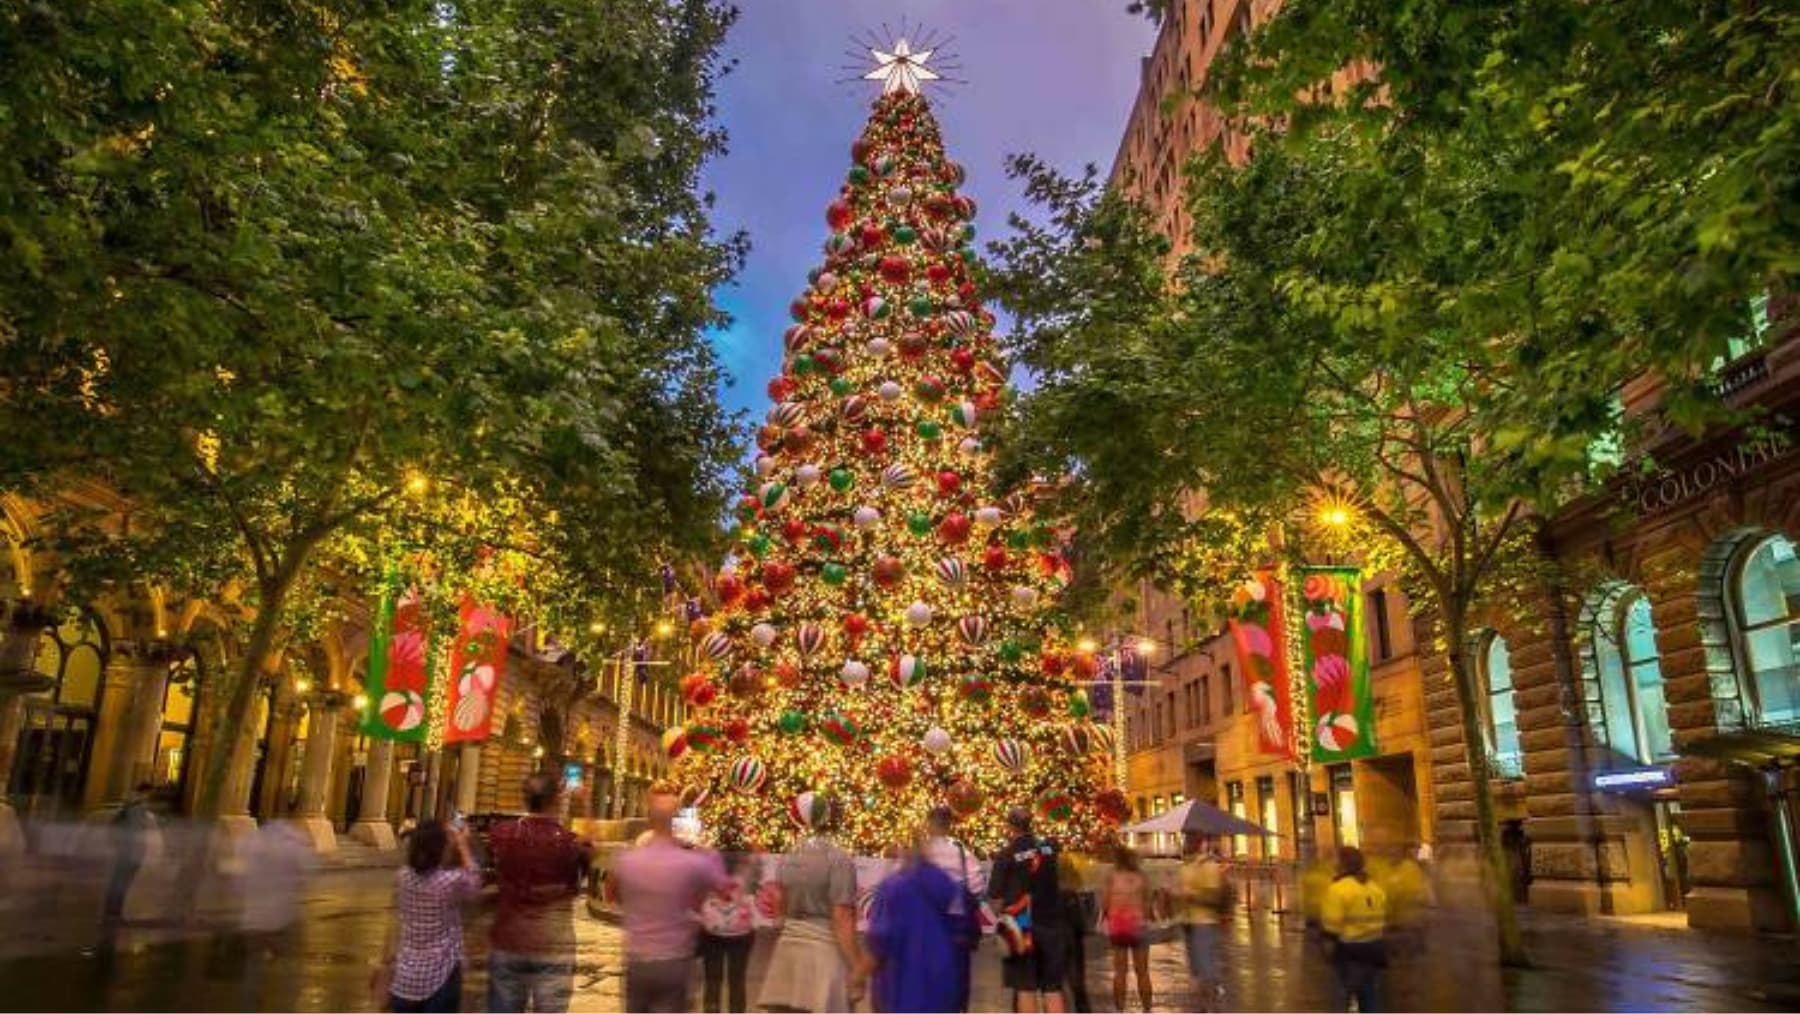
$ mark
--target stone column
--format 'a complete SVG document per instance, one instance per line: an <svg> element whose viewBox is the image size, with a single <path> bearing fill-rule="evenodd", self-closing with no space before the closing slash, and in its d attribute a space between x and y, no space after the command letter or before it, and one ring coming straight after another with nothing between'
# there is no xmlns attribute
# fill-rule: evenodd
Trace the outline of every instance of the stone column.
<svg viewBox="0 0 1800 1014"><path fill-rule="evenodd" d="M126 731L134 705L137 687L148 676L143 661L145 651L141 642L121 640L113 642L110 657L101 676L101 688L94 728L90 767L82 794L82 809L91 812L114 808L125 798L122 789L117 796L111 794L115 771L122 765L129 769L130 759L125 753Z"/></svg>
<svg viewBox="0 0 1800 1014"><path fill-rule="evenodd" d="M310 838L316 851L322 854L335 851L337 845L335 830L326 814L327 795L331 782L331 768L336 749L336 735L340 711L345 701L337 694L326 693L313 698L310 704L307 747L303 761L302 778L297 811L292 819Z"/></svg>
<svg viewBox="0 0 1800 1014"><path fill-rule="evenodd" d="M478 805L479 778L481 766L482 743L464 743L461 748L455 790L455 808L465 814L474 812Z"/></svg>
<svg viewBox="0 0 1800 1014"><path fill-rule="evenodd" d="M393 767L393 742L384 738L372 738L365 766L365 773L359 815L350 832L351 837L355 840L380 849L393 849L397 844L392 824L388 821L387 810L390 780Z"/></svg>
<svg viewBox="0 0 1800 1014"><path fill-rule="evenodd" d="M23 694L11 692L0 692L0 869L9 870L13 868L11 859L24 853L25 843L24 835L7 795L18 738L21 733L25 711ZM5 874L0 872L0 884L5 884Z"/></svg>
<svg viewBox="0 0 1800 1014"><path fill-rule="evenodd" d="M135 665L130 676L130 698L124 712L114 751L107 761L104 796L100 805L107 808L115 807L129 795L137 784L151 778L157 740L160 734L164 699L170 679L170 666L177 656L165 649L153 649L143 662Z"/></svg>

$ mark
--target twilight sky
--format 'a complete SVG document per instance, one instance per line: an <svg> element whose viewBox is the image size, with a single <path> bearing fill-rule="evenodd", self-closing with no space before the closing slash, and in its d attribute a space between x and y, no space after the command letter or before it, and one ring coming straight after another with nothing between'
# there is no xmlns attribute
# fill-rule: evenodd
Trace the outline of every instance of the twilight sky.
<svg viewBox="0 0 1800 1014"><path fill-rule="evenodd" d="M724 363L738 383L723 394L727 405L760 413L766 405L765 382L778 371L787 304L804 288L806 272L820 262L827 230L823 214L849 167L849 146L860 133L877 90L875 84L839 84L851 37L886 24L897 33L901 17L955 37L950 46L968 83L929 91L951 156L965 165L969 178L964 190L978 201L978 242L1002 235L1008 213L1023 205L1018 185L1003 175L1006 154L1031 150L1068 171L1090 162L1109 168L1136 90L1139 59L1149 51L1155 32L1146 20L1126 14L1124 0L738 0L743 12L725 47L738 64L718 85L720 116L730 135L730 153L708 167L703 184L718 195L714 221L722 232L746 228L754 245L738 283L718 295L736 322L714 338Z"/></svg>

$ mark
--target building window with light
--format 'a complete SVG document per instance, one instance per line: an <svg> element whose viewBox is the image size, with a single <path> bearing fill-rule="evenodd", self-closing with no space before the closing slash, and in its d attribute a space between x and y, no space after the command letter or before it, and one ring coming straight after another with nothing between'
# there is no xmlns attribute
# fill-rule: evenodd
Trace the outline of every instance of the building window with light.
<svg viewBox="0 0 1800 1014"><path fill-rule="evenodd" d="M1740 674L1759 723L1765 724L1800 722L1800 564L1793 541L1776 533L1753 543L1741 557L1732 585L1732 621L1735 628L1735 650Z"/></svg>
<svg viewBox="0 0 1800 1014"><path fill-rule="evenodd" d="M1508 645L1505 638L1495 632L1489 631L1477 637L1475 643L1475 660L1482 687L1483 719L1487 752L1495 773L1501 777L1515 779L1523 776L1522 755Z"/></svg>
<svg viewBox="0 0 1800 1014"><path fill-rule="evenodd" d="M1675 756L1657 644L1657 633L1648 600L1641 590L1625 587L1613 592L1593 619L1590 634L1608 742L1613 750L1632 762L1647 764L1670 760Z"/></svg>
<svg viewBox="0 0 1800 1014"><path fill-rule="evenodd" d="M1263 851L1265 858L1279 858L1279 839L1275 836L1279 829L1278 810L1275 789L1275 780L1273 776L1261 776L1257 780L1259 811L1259 824L1270 833L1263 838Z"/></svg>
<svg viewBox="0 0 1800 1014"><path fill-rule="evenodd" d="M1240 780L1227 783L1227 796L1228 810L1233 816L1243 820L1248 820L1248 816L1244 786ZM1248 836L1239 834L1232 837L1232 850L1234 855L1241 856L1248 854Z"/></svg>

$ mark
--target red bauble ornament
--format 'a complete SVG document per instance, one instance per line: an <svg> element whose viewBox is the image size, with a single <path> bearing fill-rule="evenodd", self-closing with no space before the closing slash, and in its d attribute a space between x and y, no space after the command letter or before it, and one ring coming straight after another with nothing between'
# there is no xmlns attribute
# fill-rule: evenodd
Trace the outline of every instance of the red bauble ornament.
<svg viewBox="0 0 1800 1014"><path fill-rule="evenodd" d="M780 375L768 381L767 392L771 399L777 402L787 401L797 388L799 383L791 377L786 375Z"/></svg>
<svg viewBox="0 0 1800 1014"><path fill-rule="evenodd" d="M840 297L832 300L827 306L826 311L827 315L831 320L840 322L848 318L852 310L850 302Z"/></svg>
<svg viewBox="0 0 1800 1014"><path fill-rule="evenodd" d="M949 281L952 276L950 268L942 262L934 261L928 265L925 272L928 280L935 285L941 285Z"/></svg>
<svg viewBox="0 0 1800 1014"><path fill-rule="evenodd" d="M930 348L930 341L925 335L918 333L907 333L900 336L897 344L900 355L905 361L918 361L926 355Z"/></svg>
<svg viewBox="0 0 1800 1014"><path fill-rule="evenodd" d="M771 603L771 599L768 593L760 588L752 588L744 595L744 607L746 611L755 612L767 608Z"/></svg>
<svg viewBox="0 0 1800 1014"><path fill-rule="evenodd" d="M895 255L889 255L881 258L878 264L877 270L882 279L890 284L899 285L905 284L911 279L911 264L906 258Z"/></svg>
<svg viewBox="0 0 1800 1014"><path fill-rule="evenodd" d="M827 209L827 218L828 226L834 231L842 231L848 228L854 217L854 211L849 202L840 199L831 203Z"/></svg>
<svg viewBox="0 0 1800 1014"><path fill-rule="evenodd" d="M748 741L750 734L750 727L747 721L741 718L733 718L724 725L724 733L727 739L734 743L741 744Z"/></svg>
<svg viewBox="0 0 1800 1014"><path fill-rule="evenodd" d="M959 512L954 512L945 516L937 527L938 538L947 544L960 545L968 540L971 528L971 521L968 516Z"/></svg>
<svg viewBox="0 0 1800 1014"><path fill-rule="evenodd" d="M1001 400L997 388L978 392L972 400L980 412L984 414L993 413L1000 405Z"/></svg>
<svg viewBox="0 0 1800 1014"><path fill-rule="evenodd" d="M904 566L898 558L890 556L884 556L877 559L872 566L871 576L877 586L884 589L889 588L898 583L904 574Z"/></svg>
<svg viewBox="0 0 1800 1014"><path fill-rule="evenodd" d="M842 621L842 627L847 636L854 641L861 638L867 634L871 628L871 623L867 617L859 613L852 613L845 616Z"/></svg>
<svg viewBox="0 0 1800 1014"><path fill-rule="evenodd" d="M1097 812L1102 819L1110 823L1120 823L1129 815L1130 809L1129 803L1124 793L1116 788L1107 788L1098 793L1093 800Z"/></svg>
<svg viewBox="0 0 1800 1014"><path fill-rule="evenodd" d="M977 358L971 349L959 347L951 351L951 360L954 367L961 372L969 372L973 370Z"/></svg>
<svg viewBox="0 0 1800 1014"><path fill-rule="evenodd" d="M960 493L962 480L960 474L952 470L942 470L936 474L936 484L939 495L946 497L954 497Z"/></svg>
<svg viewBox="0 0 1800 1014"><path fill-rule="evenodd" d="M892 789L900 789L909 784L912 778L911 764L904 755L890 755L882 759L877 766L877 777L886 786Z"/></svg>
<svg viewBox="0 0 1800 1014"><path fill-rule="evenodd" d="M759 449L773 454L781 448L784 432L781 428L770 424L765 424L757 430L757 442Z"/></svg>
<svg viewBox="0 0 1800 1014"><path fill-rule="evenodd" d="M997 545L990 545L983 550L982 562L984 567L991 571L999 571L1005 569L1010 564L1010 559L1004 547Z"/></svg>
<svg viewBox="0 0 1800 1014"><path fill-rule="evenodd" d="M880 246L886 239L885 231L877 224L871 223L863 226L860 235L860 243L864 250L871 250Z"/></svg>
<svg viewBox="0 0 1800 1014"><path fill-rule="evenodd" d="M841 373L845 367L844 359L840 349L826 347L816 350L813 354L813 359L816 365L828 374L835 376Z"/></svg>
<svg viewBox="0 0 1800 1014"><path fill-rule="evenodd" d="M860 138L853 142L851 149L851 156L854 163L863 164L868 162L873 146L865 139Z"/></svg>
<svg viewBox="0 0 1800 1014"><path fill-rule="evenodd" d="M1084 679L1090 679L1098 675L1100 668L1098 657L1092 654L1083 652L1075 655L1072 660L1072 666L1076 675Z"/></svg>
<svg viewBox="0 0 1800 1014"><path fill-rule="evenodd" d="M789 543L798 543L805 539L811 530L807 522L802 519L793 518L783 522L781 530L782 537Z"/></svg>
<svg viewBox="0 0 1800 1014"><path fill-rule="evenodd" d="M812 446L813 434L810 428L804 425L799 425L789 429L783 434L782 446L787 452L795 454L803 453Z"/></svg>
<svg viewBox="0 0 1800 1014"><path fill-rule="evenodd" d="M1061 656L1053 654L1046 654L1041 657L1040 666L1042 671L1048 676L1058 676L1064 671L1065 661Z"/></svg>
<svg viewBox="0 0 1800 1014"><path fill-rule="evenodd" d="M983 802L983 795L978 787L967 779L962 779L951 786L946 795L946 800L951 809L959 815L966 817L979 810Z"/></svg>
<svg viewBox="0 0 1800 1014"><path fill-rule="evenodd" d="M737 602L745 594L745 586L743 580L734 573L727 573L719 575L715 582L715 592L722 606L729 606Z"/></svg>
<svg viewBox="0 0 1800 1014"><path fill-rule="evenodd" d="M887 449L887 437L884 431L877 428L869 428L859 433L859 440L863 453L872 456L884 454Z"/></svg>
<svg viewBox="0 0 1800 1014"><path fill-rule="evenodd" d="M771 595L779 595L791 589L795 583L796 571L792 565L782 561L771 561L762 567L762 581L764 586Z"/></svg>
<svg viewBox="0 0 1800 1014"><path fill-rule="evenodd" d="M717 686L710 682L703 682L692 689L687 695L687 699L691 705L697 708L704 708L715 700L718 692Z"/></svg>
<svg viewBox="0 0 1800 1014"><path fill-rule="evenodd" d="M788 689L798 688L802 681L802 673L798 665L790 661L781 661L776 667L775 673L778 684L782 687Z"/></svg>

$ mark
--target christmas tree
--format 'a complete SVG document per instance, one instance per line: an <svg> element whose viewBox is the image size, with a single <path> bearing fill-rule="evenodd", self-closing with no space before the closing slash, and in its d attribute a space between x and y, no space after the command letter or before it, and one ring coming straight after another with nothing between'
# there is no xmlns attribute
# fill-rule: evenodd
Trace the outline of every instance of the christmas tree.
<svg viewBox="0 0 1800 1014"><path fill-rule="evenodd" d="M877 854L920 826L931 807L946 803L961 817L960 833L977 848L999 845L1008 807L1029 806L1043 834L1077 846L1103 839L1126 813L1124 797L1111 782L1113 732L1092 720L1085 685L1100 671L1096 658L1070 648L1069 624L1055 602L1069 575L1064 535L1033 517L1031 492L996 492L979 424L1003 404L1007 372L972 281L975 203L956 191L965 173L945 155L936 121L913 80L890 83L852 149L847 181L828 209L825 260L793 307L782 373L768 385L773 405L759 434L755 490L739 503L737 546L716 580L717 613L696 623L696 669L682 681L691 720L664 736L678 775L714 841L726 847L786 848L831 799L840 804L842 842L856 853Z"/></svg>

